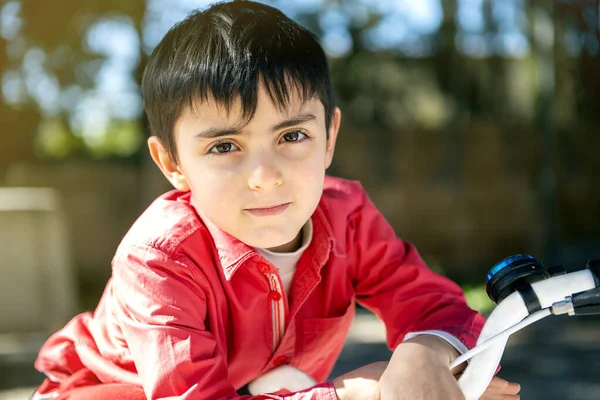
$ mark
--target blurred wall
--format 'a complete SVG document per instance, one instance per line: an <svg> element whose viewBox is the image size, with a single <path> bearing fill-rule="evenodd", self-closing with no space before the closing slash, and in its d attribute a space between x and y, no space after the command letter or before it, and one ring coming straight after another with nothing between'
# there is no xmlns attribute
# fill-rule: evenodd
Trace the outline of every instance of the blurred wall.
<svg viewBox="0 0 600 400"><path fill-rule="evenodd" d="M146 204L141 204L142 194L154 185L166 187L166 180L160 180L154 174L144 175L135 166L105 161L78 160L57 163L35 164L14 163L8 170L5 181L7 186L54 187L61 193L64 206L64 216L68 230L76 276L80 282L84 304L94 301L100 293L111 272L111 260L121 239ZM148 183L148 177L152 177L156 181Z"/></svg>

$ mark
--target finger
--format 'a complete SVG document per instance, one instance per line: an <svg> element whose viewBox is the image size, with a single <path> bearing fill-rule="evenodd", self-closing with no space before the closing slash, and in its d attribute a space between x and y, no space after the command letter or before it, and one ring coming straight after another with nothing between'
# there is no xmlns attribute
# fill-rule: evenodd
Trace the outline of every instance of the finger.
<svg viewBox="0 0 600 400"><path fill-rule="evenodd" d="M512 395L516 395L520 392L520 387L518 388L512 388L509 390L488 389L483 393L487 396L493 396Z"/></svg>
<svg viewBox="0 0 600 400"><path fill-rule="evenodd" d="M520 385L514 382L510 382L498 377L494 377L488 386L487 391L498 393L517 394L520 390Z"/></svg>
<svg viewBox="0 0 600 400"><path fill-rule="evenodd" d="M495 394L491 395L485 394L478 400L520 400L520 396L515 394Z"/></svg>
<svg viewBox="0 0 600 400"><path fill-rule="evenodd" d="M508 386L509 384L510 383L506 380L496 376L494 377L493 377L488 386L488 387L493 388L497 388L502 389Z"/></svg>
<svg viewBox="0 0 600 400"><path fill-rule="evenodd" d="M506 388L504 393L508 394L515 395L519 393L521 388L520 384L513 382L509 382L509 384Z"/></svg>
<svg viewBox="0 0 600 400"><path fill-rule="evenodd" d="M492 397L497 396L505 396L503 395L510 396L516 395L520 392L520 387L516 387L516 388L512 386L508 388L503 390L495 389L489 389L489 388L484 392L484 396Z"/></svg>
<svg viewBox="0 0 600 400"><path fill-rule="evenodd" d="M509 382L505 381L506 383L495 387L489 388L490 392L493 393L512 395L518 394L519 393L521 388L520 384L512 382Z"/></svg>

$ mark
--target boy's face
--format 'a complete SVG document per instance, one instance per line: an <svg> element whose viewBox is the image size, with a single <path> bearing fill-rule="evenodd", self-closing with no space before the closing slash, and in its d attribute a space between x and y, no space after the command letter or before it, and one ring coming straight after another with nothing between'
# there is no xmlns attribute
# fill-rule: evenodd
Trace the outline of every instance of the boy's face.
<svg viewBox="0 0 600 400"><path fill-rule="evenodd" d="M324 107L317 98L303 104L297 96L290 96L289 106L284 111L278 111L262 85L259 90L257 108L253 119L245 124L239 103L233 106L230 113L212 101L196 103L194 109L184 111L174 127L174 136L179 162L174 162L157 137L149 138L150 154L166 176L178 190L190 190L201 214L222 230L251 246L279 251L290 251L297 248L301 229L314 212L322 194L326 168L331 164L340 121L340 111L336 108L327 139Z"/></svg>

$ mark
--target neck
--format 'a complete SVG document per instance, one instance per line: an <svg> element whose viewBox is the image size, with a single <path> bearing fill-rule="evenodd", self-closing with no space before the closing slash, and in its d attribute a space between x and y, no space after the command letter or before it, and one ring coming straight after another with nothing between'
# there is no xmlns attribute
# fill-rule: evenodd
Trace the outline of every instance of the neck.
<svg viewBox="0 0 600 400"><path fill-rule="evenodd" d="M282 253L289 252L293 252L301 247L303 236L303 232L304 228L303 227L293 240L285 244L266 249L272 252Z"/></svg>

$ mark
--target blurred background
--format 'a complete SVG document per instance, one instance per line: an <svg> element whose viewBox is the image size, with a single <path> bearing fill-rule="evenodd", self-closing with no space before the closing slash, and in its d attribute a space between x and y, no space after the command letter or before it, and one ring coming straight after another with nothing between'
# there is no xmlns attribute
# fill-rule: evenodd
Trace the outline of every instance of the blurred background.
<svg viewBox="0 0 600 400"><path fill-rule="evenodd" d="M470 305L487 313L491 307L482 285L487 271L500 259L519 252L531 253L548 265L563 264L568 270L584 268L586 260L600 257L600 1L593 0L266 0L319 35L329 56L338 102L344 115L332 175L361 180L375 203L390 221L399 236L414 243L430 266L458 282L466 290ZM110 260L127 229L151 200L170 188L146 154L147 125L138 88L148 55L168 29L194 8L204 8L212 2L201 0L4 0L0 4L0 333L0 398L25 398L42 377L30 366L42 341L77 312L93 309L110 274ZM523 383L523 399L600 399L600 377L591 370L600 354L600 319L567 319L539 322L511 340L500 375ZM342 372L368 359L387 356L380 325L362 310L335 372Z"/></svg>

